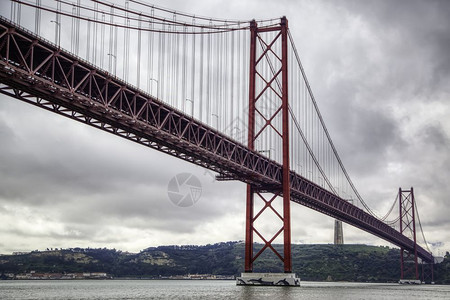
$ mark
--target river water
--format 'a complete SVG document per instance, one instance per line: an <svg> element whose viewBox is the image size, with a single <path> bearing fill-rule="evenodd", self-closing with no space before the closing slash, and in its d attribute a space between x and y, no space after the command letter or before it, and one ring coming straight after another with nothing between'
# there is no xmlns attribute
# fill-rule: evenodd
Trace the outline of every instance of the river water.
<svg viewBox="0 0 450 300"><path fill-rule="evenodd" d="M389 284L357 283L301 282L301 287L268 287L236 286L234 281L168 280L81 280L66 281L62 280L24 281L0 281L0 299L337 299L341 300L346 299L450 299L450 286L432 285L407 285Z"/></svg>

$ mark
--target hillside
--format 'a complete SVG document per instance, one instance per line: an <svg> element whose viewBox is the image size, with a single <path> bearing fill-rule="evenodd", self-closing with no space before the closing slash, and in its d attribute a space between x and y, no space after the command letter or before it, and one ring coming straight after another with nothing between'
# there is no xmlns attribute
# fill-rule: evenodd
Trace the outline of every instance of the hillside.
<svg viewBox="0 0 450 300"><path fill-rule="evenodd" d="M243 268L244 244L240 242L226 242L212 245L198 246L166 246L152 247L137 253L130 253L112 249L71 248L67 249L40 251L0 256L0 276L5 278L7 274L18 274L33 271L41 273L62 273L105 272L116 278L121 277L130 277L149 278L189 274L239 275ZM386 247L359 245L292 245L293 269L302 280L319 281L329 280L342 281L397 282L400 276L399 263L399 250ZM277 272L282 272L282 266L277 258L270 251L265 251L254 266L254 271ZM447 254L445 261L435 267L435 282L450 284L450 258ZM281 244L274 247L281 251Z"/></svg>

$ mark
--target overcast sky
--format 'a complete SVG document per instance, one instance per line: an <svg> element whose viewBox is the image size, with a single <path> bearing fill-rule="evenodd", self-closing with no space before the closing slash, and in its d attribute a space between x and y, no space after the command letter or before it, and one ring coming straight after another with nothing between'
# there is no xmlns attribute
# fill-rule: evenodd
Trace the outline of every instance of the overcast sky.
<svg viewBox="0 0 450 300"><path fill-rule="evenodd" d="M154 4L200 15L234 19L257 19L286 16L315 96L335 144L348 171L360 193L369 205L383 215L395 198L399 187L414 187L419 213L427 240L434 245L434 253L450 250L450 187L448 180L450 173L450 117L450 1L264 1L159 1L153 0ZM234 182L215 182L211 172L123 139L4 96L0 97L0 253L59 247L104 247L135 251L148 247L167 244L202 244L244 239L245 209L245 185ZM333 243L333 219L292 203L292 242L297 243ZM176 175L183 172L193 173L202 183L202 195L196 204L190 207L177 207L169 199L167 191L169 181ZM393 246L360 230L344 225L345 243L360 243Z"/></svg>

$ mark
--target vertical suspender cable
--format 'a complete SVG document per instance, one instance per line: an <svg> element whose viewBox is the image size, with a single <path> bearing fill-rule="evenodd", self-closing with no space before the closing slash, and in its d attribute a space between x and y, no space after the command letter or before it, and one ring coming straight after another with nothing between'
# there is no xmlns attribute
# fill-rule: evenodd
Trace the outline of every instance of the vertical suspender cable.
<svg viewBox="0 0 450 300"><path fill-rule="evenodd" d="M160 73L158 77L160 81L160 85L161 93L160 91L161 98L164 102L165 98L165 73L166 45L166 38L165 40L166 35L163 33L160 34L161 40L161 49L160 51L161 55L160 59L161 63L160 68ZM162 29L163 27L163 32L165 29L165 24L163 24Z"/></svg>
<svg viewBox="0 0 450 300"><path fill-rule="evenodd" d="M76 13L77 17L76 22L76 27L75 44L75 54L78 55L79 55L80 34L80 10L81 0L77 0L77 6Z"/></svg>
<svg viewBox="0 0 450 300"><path fill-rule="evenodd" d="M211 89L212 85L210 75L212 66L211 53L211 39L212 39L211 35L207 35L207 53L206 60L207 76L206 95L207 99L206 106L206 123L211 126L212 126L211 119L212 110L211 109ZM210 25L212 24L210 21Z"/></svg>
<svg viewBox="0 0 450 300"><path fill-rule="evenodd" d="M187 98L187 53L188 49L187 42L187 28L188 27L184 26L183 31L184 31L182 45L183 50L182 71L182 100L185 102Z"/></svg>
<svg viewBox="0 0 450 300"><path fill-rule="evenodd" d="M241 128L242 123L241 118L241 114L244 111L241 102L242 101L241 96L240 89L243 89L240 76L241 72L240 73L240 68L244 69L245 68L245 64L241 62L241 31L237 31L237 48L236 52L237 56L236 58L237 62L236 75L236 82L237 88L236 93L237 97L237 108L236 110L237 118L236 118L238 122L235 124L238 136L238 141L242 143L244 143L245 142L241 139L242 137L242 132L245 128Z"/></svg>
<svg viewBox="0 0 450 300"><path fill-rule="evenodd" d="M117 66L118 48L117 50L118 27L115 27L114 32L114 41L113 52L114 56L113 71L115 77L117 74Z"/></svg>
<svg viewBox="0 0 450 300"><path fill-rule="evenodd" d="M74 43L75 37L75 20L76 8L73 4L72 10L71 27L71 52L74 53L75 41Z"/></svg>
<svg viewBox="0 0 450 300"><path fill-rule="evenodd" d="M167 64L165 71L167 70L167 90L166 99L167 103L170 103L173 107L173 97L171 97L171 93L172 81L173 77L172 70L173 52L172 45L173 35L168 34L170 35L166 35L165 39L167 39L167 52L168 52L166 56L167 60ZM172 29L170 22L168 26L169 33Z"/></svg>
<svg viewBox="0 0 450 300"><path fill-rule="evenodd" d="M199 115L198 117L200 121L204 122L203 117L203 98L204 80L203 76L204 66L204 34L204 30L205 29L201 28L200 43L200 67L199 74L200 80L199 84L200 88L199 93L199 106L198 104L199 110ZM193 102L192 105L194 104Z"/></svg>
<svg viewBox="0 0 450 300"><path fill-rule="evenodd" d="M173 88L175 89L175 93L174 97L179 103L180 99L181 101L185 101L185 99L181 99L180 94L179 92L180 88L179 81L178 79L180 74L179 69L179 63L180 52L179 41L180 35L176 34L174 38L175 38L175 46L174 48L175 52L174 57L175 55L175 68L173 76L174 76L174 84ZM174 21L176 21L176 17L174 14Z"/></svg>
<svg viewBox="0 0 450 300"><path fill-rule="evenodd" d="M230 34L231 34L231 51L230 56L231 54L230 63L231 68L230 73L230 96L228 100L230 103L230 122L231 126L230 127L230 131L231 135L236 134L234 127L235 126L234 117L234 113L235 107L234 103L235 99L234 94L234 78L235 64L234 57L235 59L234 52L235 52L234 37L235 35L233 30Z"/></svg>
<svg viewBox="0 0 450 300"><path fill-rule="evenodd" d="M18 3L17 10L17 23L20 24L21 22L21 3Z"/></svg>
<svg viewBox="0 0 450 300"><path fill-rule="evenodd" d="M93 34L93 48L92 46L93 54L93 62L95 66L97 63L97 48L95 43L99 42L98 41L97 31L98 27L97 19L98 17L98 3L95 2L94 5L94 15Z"/></svg>
<svg viewBox="0 0 450 300"><path fill-rule="evenodd" d="M90 42L91 36L90 38L91 32L91 22L92 21L88 20L87 25L87 35L86 52L86 60L89 61L90 59Z"/></svg>
<svg viewBox="0 0 450 300"><path fill-rule="evenodd" d="M38 35L40 35L40 28L41 12L40 8L41 4L41 0L36 0L36 5L35 20L35 33Z"/></svg>
<svg viewBox="0 0 450 300"><path fill-rule="evenodd" d="M195 70L196 64L195 66L196 60L196 34L192 34L192 61L191 78L192 82L191 83L191 105L194 105L195 99ZM195 17L192 21L192 24L195 25L196 22ZM193 27L192 31L195 31L194 27Z"/></svg>
<svg viewBox="0 0 450 300"><path fill-rule="evenodd" d="M137 84L136 85L138 89L140 88L141 74L140 75L141 65L141 58L142 38L142 33L141 29L142 23L141 14L139 14L138 21L138 33L137 31L138 37L137 57L137 67L136 80Z"/></svg>
<svg viewBox="0 0 450 300"><path fill-rule="evenodd" d="M159 76L158 79L155 79L153 73L154 75L153 68L154 70L153 61L153 56L155 51L155 47L154 34L152 31L149 31L149 45L148 49L149 53L148 62L149 60L148 69L148 83L150 87L150 92L152 95L156 95L157 98L158 96L157 92L158 94ZM153 80L156 84L156 94L153 93ZM156 11L152 8L149 14L153 17ZM150 22L149 25L150 29L153 29L153 22Z"/></svg>
<svg viewBox="0 0 450 300"><path fill-rule="evenodd" d="M147 86L148 84L148 90L150 94L154 95L152 87L153 87L153 82L154 80L156 84L156 88L158 88L158 82L153 76L153 61L154 43L153 36L154 38L154 33L150 30L148 33L148 69L147 73L148 81ZM153 23L151 20L149 23L149 29L153 29ZM155 15L154 14L154 10L152 7L151 12L151 16Z"/></svg>
<svg viewBox="0 0 450 300"><path fill-rule="evenodd" d="M10 14L10 18L14 23L15 21L15 12L16 2L11 1L10 4L11 4L10 8L11 8Z"/></svg>
<svg viewBox="0 0 450 300"><path fill-rule="evenodd" d="M108 71L111 73L113 73L113 61L114 57L113 44L114 43L113 34L114 26L110 26L109 36L109 40L108 59ZM110 24L113 24L114 20L113 19L114 10L113 6L111 7Z"/></svg>
<svg viewBox="0 0 450 300"><path fill-rule="evenodd" d="M125 1L126 14L125 15L125 25L126 27L124 31L125 38L124 47L124 64L123 77L125 81L128 81L129 69L129 57L130 37L130 30L128 27L130 26L130 22L128 10L129 6L129 1Z"/></svg>
<svg viewBox="0 0 450 300"><path fill-rule="evenodd" d="M105 24L104 26L105 20L105 15L102 11L102 16L101 33L101 37L100 41L101 45L100 50L100 68L103 68L104 62L105 37Z"/></svg>
<svg viewBox="0 0 450 300"><path fill-rule="evenodd" d="M214 92L214 100L213 104L214 110L213 110L215 114L214 116L216 120L216 129L220 129L219 122L220 112L219 114L218 107L218 101L220 96L219 91L218 84L219 78L219 55L218 51L219 47L219 39L220 35L214 35L214 49L213 53L214 61L214 71L212 77L213 75L214 85L213 84Z"/></svg>
<svg viewBox="0 0 450 300"><path fill-rule="evenodd" d="M229 123L230 125L229 118L229 104L231 99L228 98L229 86L229 79L228 81L229 73L229 42L228 35L227 33L223 33L224 39L224 44L223 48L224 56L223 61L224 59L224 67L223 72L222 70L224 76L223 81L223 100L224 122L224 133L227 134L226 130L229 130L228 125Z"/></svg>
<svg viewBox="0 0 450 300"><path fill-rule="evenodd" d="M162 80L161 75L162 57L162 34L160 33L158 33L158 51L157 62L158 66L157 79L159 83L158 87L157 88L157 94L159 94L159 96L162 100L161 94Z"/></svg>
<svg viewBox="0 0 450 300"><path fill-rule="evenodd" d="M218 39L218 47L217 51L218 63L218 76L217 74L218 80L218 113L219 111L218 116L219 116L218 121L220 125L219 126L219 130L223 129L222 124L224 120L224 113L222 105L223 105L223 81L224 83L223 76L223 62L224 64L223 55L223 33L220 33Z"/></svg>
<svg viewBox="0 0 450 300"><path fill-rule="evenodd" d="M55 26L55 45L56 43L59 48L60 46L60 40L61 26L62 26L60 13L61 11L61 3L59 2L57 2L57 8ZM18 15L18 21L16 22L20 23L20 5L19 3L18 10L19 8Z"/></svg>

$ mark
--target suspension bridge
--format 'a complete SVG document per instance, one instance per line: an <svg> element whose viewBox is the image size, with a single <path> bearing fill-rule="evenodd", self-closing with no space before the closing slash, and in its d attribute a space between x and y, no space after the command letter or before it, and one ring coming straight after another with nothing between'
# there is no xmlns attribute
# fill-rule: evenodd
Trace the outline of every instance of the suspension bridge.
<svg viewBox="0 0 450 300"><path fill-rule="evenodd" d="M419 281L419 261L432 267L433 259L422 231L413 189L399 189L397 196L386 216L378 216L361 197L346 170L331 139L307 79L285 17L265 20L229 20L197 16L151 5L139 0L130 0L113 3L97 0L87 1L11 0L9 13L0 18L0 92L6 95L141 144L216 172L218 180L238 180L247 184L246 202L245 273L238 284L277 284L253 274L253 264L264 251L272 251L283 263L285 274L277 275L281 284L297 285L298 281L292 271L290 202L302 205L373 234L399 247L401 252L401 280ZM275 233L269 235L258 228L258 219L265 214L272 214L277 219L272 223ZM419 245L416 234L419 227L425 246ZM283 251L279 252L272 245L282 239ZM255 240L262 242L263 246L255 250Z"/></svg>

